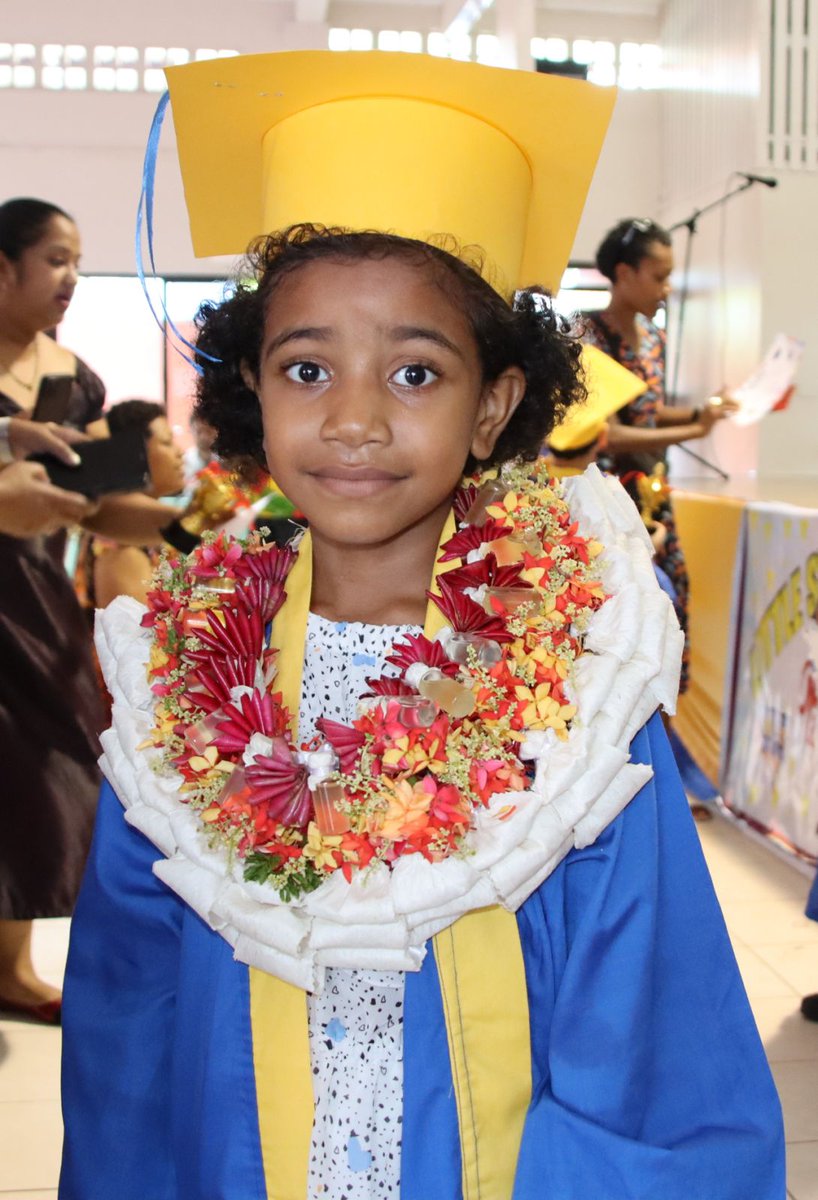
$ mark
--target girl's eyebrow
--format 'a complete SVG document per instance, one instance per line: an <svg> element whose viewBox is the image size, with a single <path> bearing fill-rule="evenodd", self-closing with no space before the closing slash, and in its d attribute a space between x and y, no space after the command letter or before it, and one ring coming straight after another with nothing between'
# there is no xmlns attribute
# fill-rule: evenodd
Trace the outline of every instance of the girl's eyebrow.
<svg viewBox="0 0 818 1200"><path fill-rule="evenodd" d="M273 339L266 348L265 358L282 346L296 340L311 340L326 341L332 338L332 330L328 327L299 327L285 330Z"/></svg>
<svg viewBox="0 0 818 1200"><path fill-rule="evenodd" d="M399 326L390 330L390 336L394 341L427 340L453 353L459 358L464 359L464 355L460 348L437 329L417 326Z"/></svg>
<svg viewBox="0 0 818 1200"><path fill-rule="evenodd" d="M465 359L461 349L437 329L418 326L397 326L388 331L391 340L398 342L417 340L429 341L451 352L461 359ZM271 340L265 351L265 359L285 344L298 340L307 340L328 341L332 339L333 331L330 327L299 327L283 331Z"/></svg>

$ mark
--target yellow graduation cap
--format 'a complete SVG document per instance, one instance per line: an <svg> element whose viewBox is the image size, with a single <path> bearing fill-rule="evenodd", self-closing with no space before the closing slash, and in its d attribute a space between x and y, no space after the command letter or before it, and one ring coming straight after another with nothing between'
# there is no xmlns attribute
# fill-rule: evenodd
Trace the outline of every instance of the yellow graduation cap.
<svg viewBox="0 0 818 1200"><path fill-rule="evenodd" d="M376 229L428 241L450 234L463 246L480 246L488 260L484 275L502 293L533 283L558 290L615 99L613 90L558 77L401 53L302 51L215 59L166 70L194 248L198 256L239 253L258 235L304 222L358 229Z"/></svg>
<svg viewBox="0 0 818 1200"><path fill-rule="evenodd" d="M570 408L564 420L548 435L548 446L558 454L577 450L590 445L600 436L608 418L647 390L647 383L612 358L594 346L584 345L582 349L582 365L588 394L586 401Z"/></svg>

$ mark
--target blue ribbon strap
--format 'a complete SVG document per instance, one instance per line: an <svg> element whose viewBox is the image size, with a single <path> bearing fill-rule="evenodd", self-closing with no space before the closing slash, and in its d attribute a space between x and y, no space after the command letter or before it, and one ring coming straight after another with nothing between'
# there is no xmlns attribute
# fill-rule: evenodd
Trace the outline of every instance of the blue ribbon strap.
<svg viewBox="0 0 818 1200"><path fill-rule="evenodd" d="M137 273L150 310L158 326L175 351L201 375L203 370L199 363L172 340L167 330L185 347L198 356L216 364L223 361L199 349L182 335L170 316L163 297L160 301L162 316L157 313L148 289L143 254L143 225L145 230L151 276L156 279L156 271L153 244L153 214L156 167L161 132L170 97L167 89L160 98L151 125L143 165L142 184L136 218L135 251Z"/></svg>

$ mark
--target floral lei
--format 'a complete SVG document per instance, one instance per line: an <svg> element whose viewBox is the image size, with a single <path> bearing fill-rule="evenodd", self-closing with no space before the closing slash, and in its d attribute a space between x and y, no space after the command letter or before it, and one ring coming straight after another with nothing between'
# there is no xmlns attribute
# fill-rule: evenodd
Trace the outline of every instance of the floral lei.
<svg viewBox="0 0 818 1200"><path fill-rule="evenodd" d="M453 500L460 528L441 548L438 594L427 593L447 623L435 639L409 635L396 643L387 659L396 673L370 679L356 719L349 725L323 719L313 742L295 744L292 716L275 690L276 649L268 644L269 624L286 599L285 583L297 552L266 545L253 536L245 545L222 536L206 539L190 556L166 557L158 567L143 623L154 631L147 674L155 702L153 731L142 747L162 750L154 770L183 778L178 797L196 811L209 841L239 860L245 880L271 884L286 902L313 890L338 870L348 879L375 863L394 864L401 856L417 854L432 862L466 853L475 815L495 794L520 791L531 785L531 737L566 739L576 712L569 689L590 616L606 599L599 577L600 544L579 534L560 489L540 463L505 466L499 479L466 479Z"/></svg>

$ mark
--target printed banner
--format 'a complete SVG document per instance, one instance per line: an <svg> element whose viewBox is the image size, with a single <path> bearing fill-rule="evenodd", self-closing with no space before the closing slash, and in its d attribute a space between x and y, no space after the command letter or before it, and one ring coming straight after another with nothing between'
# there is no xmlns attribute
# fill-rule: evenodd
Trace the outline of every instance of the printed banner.
<svg viewBox="0 0 818 1200"><path fill-rule="evenodd" d="M748 503L739 550L734 614L739 630L733 676L735 687L723 775L723 795L728 806L814 862L818 852L818 512L780 504Z"/></svg>

